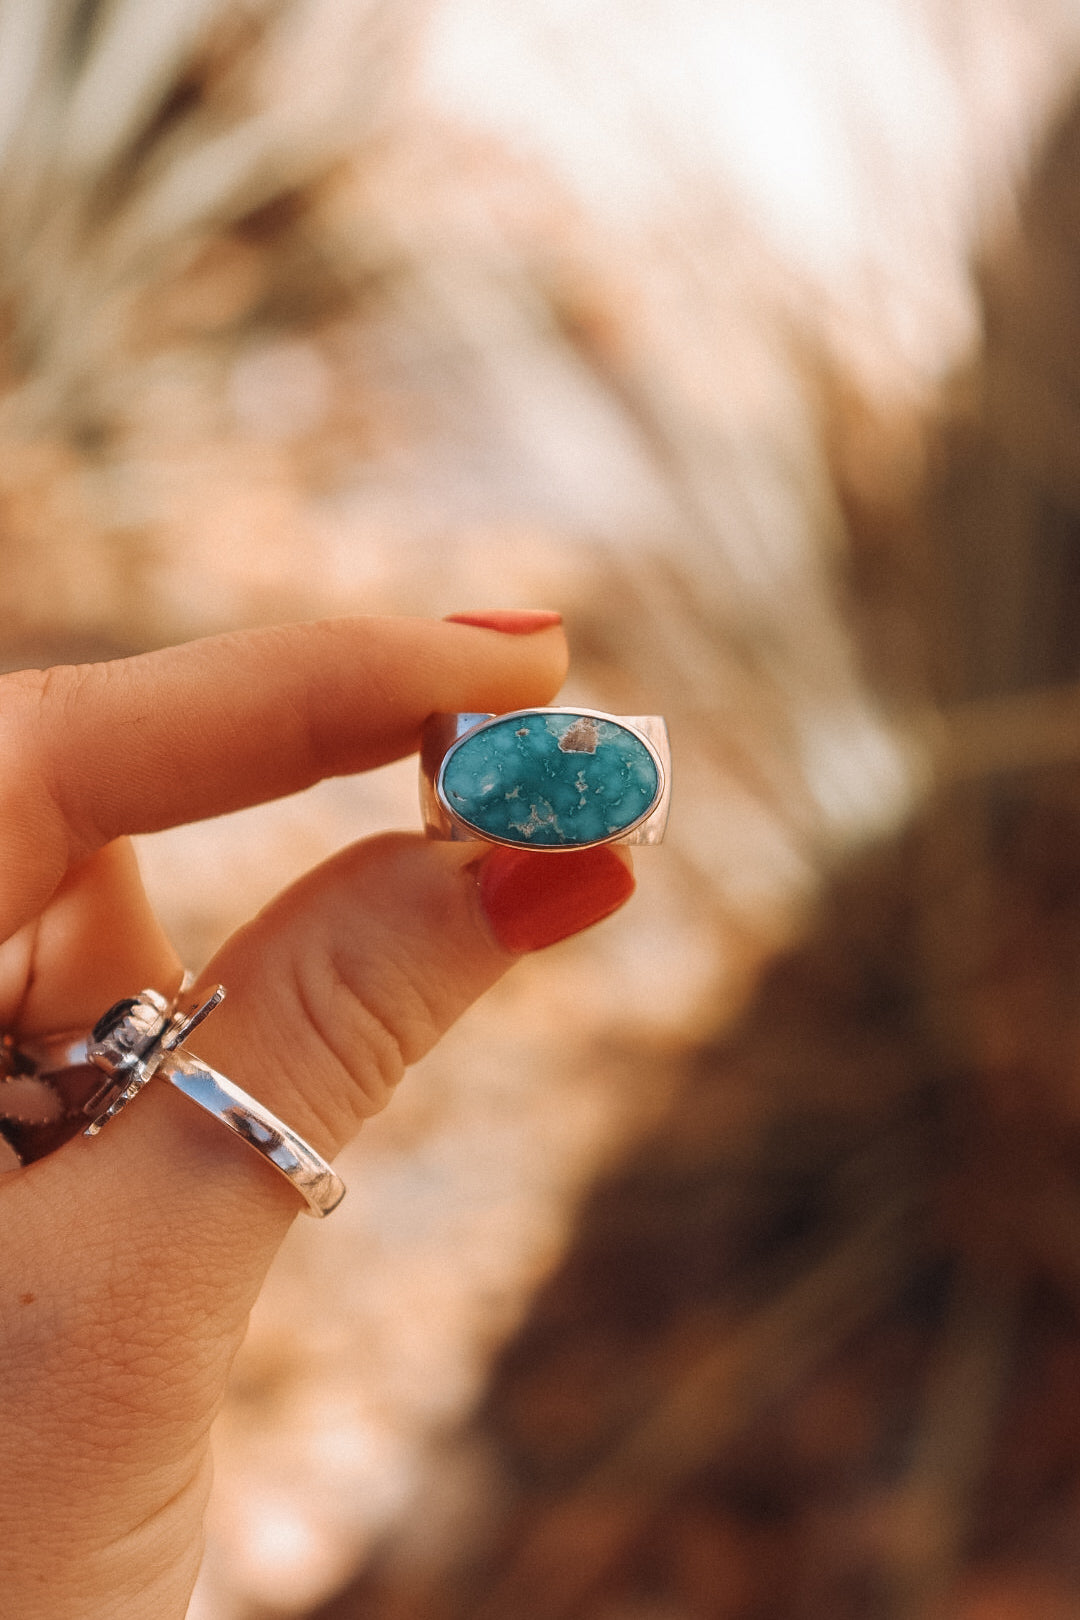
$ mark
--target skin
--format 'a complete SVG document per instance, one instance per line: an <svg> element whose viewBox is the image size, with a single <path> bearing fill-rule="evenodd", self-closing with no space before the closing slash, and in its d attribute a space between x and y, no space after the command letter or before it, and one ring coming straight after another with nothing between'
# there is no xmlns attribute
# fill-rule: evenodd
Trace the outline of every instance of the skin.
<svg viewBox="0 0 1080 1620"><path fill-rule="evenodd" d="M209 1475L208 1434L256 1292L300 1203L268 1166L169 1087L153 1085L93 1143L77 1139L50 1157L0 1180L4 1242L0 1249L0 1588L3 1611L27 1620L183 1620L198 1563ZM424 716L435 710L497 711L550 702L565 674L566 646L557 626L526 636L437 621L357 619L227 636L116 663L0 677L0 840L0 1025L27 1034L89 1026L112 1001L150 984L172 994L182 967L146 900L126 835L161 828L294 792L325 776L362 771L413 751ZM360 842L302 879L226 943L199 982L227 984L229 997L191 1045L331 1157L388 1098L402 1073L515 959L495 941L477 899L477 848L397 834Z"/></svg>

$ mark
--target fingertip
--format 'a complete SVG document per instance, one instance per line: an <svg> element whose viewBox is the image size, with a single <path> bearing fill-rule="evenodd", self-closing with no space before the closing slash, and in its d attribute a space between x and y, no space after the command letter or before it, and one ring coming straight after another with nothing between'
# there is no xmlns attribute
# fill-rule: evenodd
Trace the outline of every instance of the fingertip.
<svg viewBox="0 0 1080 1620"><path fill-rule="evenodd" d="M459 707L494 712L552 702L565 680L569 665L569 649L560 614L554 610L487 610L447 615L441 622L469 638L467 654L477 701Z"/></svg>
<svg viewBox="0 0 1080 1620"><path fill-rule="evenodd" d="M535 951L577 934L620 909L633 894L635 883L629 852L623 847L606 845L575 851L542 852L496 846L482 860L477 873L480 902L491 931L504 950L516 955Z"/></svg>
<svg viewBox="0 0 1080 1620"><path fill-rule="evenodd" d="M560 626L562 622L562 616L557 610L537 609L519 609L497 610L492 609L449 614L444 616L444 622L492 630L503 634L520 635L532 635L544 630Z"/></svg>

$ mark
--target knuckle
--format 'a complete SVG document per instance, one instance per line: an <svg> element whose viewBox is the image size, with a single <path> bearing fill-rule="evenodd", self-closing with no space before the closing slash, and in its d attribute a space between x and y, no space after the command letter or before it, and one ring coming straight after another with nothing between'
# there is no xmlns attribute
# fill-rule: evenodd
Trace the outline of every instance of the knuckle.
<svg viewBox="0 0 1080 1620"><path fill-rule="evenodd" d="M31 762L39 751L43 697L51 671L34 670L12 671L0 677L0 734L6 758L19 757L21 766Z"/></svg>
<svg viewBox="0 0 1080 1620"><path fill-rule="evenodd" d="M50 723L62 722L77 699L92 667L88 665L55 665L42 669L30 669L11 672L3 677L5 696L13 705L15 713L23 722L32 726L46 720Z"/></svg>
<svg viewBox="0 0 1080 1620"><path fill-rule="evenodd" d="M46 668L15 671L0 677L0 745L6 757L18 757L21 776L41 805L52 806L57 824L64 828L73 847L94 847L104 839L95 825L87 803L73 802L58 764L57 740L67 740L85 687L94 670L108 666L78 665L57 665Z"/></svg>
<svg viewBox="0 0 1080 1620"><path fill-rule="evenodd" d="M383 1016L361 992L346 964L330 956L319 962L302 962L297 965L295 993L303 1017L331 1066L326 1078L331 1083L310 1101L322 1124L337 1135L342 1125L341 1119L327 1117L329 1113L345 1115L345 1130L351 1130L386 1106L410 1059L395 1016Z"/></svg>
<svg viewBox="0 0 1080 1620"><path fill-rule="evenodd" d="M6 850L20 847L31 833L36 860L43 866L56 866L57 877L80 841L71 824L64 801L63 787L51 757L52 714L58 702L68 703L58 695L70 676L65 669L15 671L0 677L0 754L5 766L0 792L0 810Z"/></svg>

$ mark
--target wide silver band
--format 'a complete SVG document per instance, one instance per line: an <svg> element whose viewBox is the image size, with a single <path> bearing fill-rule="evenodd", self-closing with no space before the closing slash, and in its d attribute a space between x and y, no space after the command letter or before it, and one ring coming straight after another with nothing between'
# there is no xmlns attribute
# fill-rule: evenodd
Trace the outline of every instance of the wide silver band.
<svg viewBox="0 0 1080 1620"><path fill-rule="evenodd" d="M662 716L621 716L579 707L551 706L496 715L491 713L447 713L430 716L423 729L420 760L420 802L425 829L429 837L459 841L486 841L556 853L568 849L590 848L604 843L657 844L664 838L670 809L671 785L671 749L666 723ZM497 836L466 821L457 813L445 788L446 765L460 743L499 722L530 722L534 717L564 717L574 722L607 722L634 737L647 751L656 770L657 788L655 797L642 814L625 827L600 836L557 843L533 842L529 836Z"/></svg>
<svg viewBox="0 0 1080 1620"><path fill-rule="evenodd" d="M90 1033L71 1033L17 1043L6 1041L0 1071L0 1170L17 1168L53 1151L76 1134L95 1137L152 1081L165 1081L225 1126L284 1177L303 1200L306 1214L324 1218L342 1201L346 1187L327 1162L265 1106L198 1058L181 1042L224 998L224 989L219 985L204 1001L183 1011L152 989L110 1007Z"/></svg>

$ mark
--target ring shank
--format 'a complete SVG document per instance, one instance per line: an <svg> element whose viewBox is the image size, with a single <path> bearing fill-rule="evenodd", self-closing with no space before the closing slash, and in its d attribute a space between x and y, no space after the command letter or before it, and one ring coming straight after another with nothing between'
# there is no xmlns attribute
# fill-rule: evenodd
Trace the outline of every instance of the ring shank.
<svg viewBox="0 0 1080 1620"><path fill-rule="evenodd" d="M154 1078L166 1081L233 1132L284 1176L304 1201L307 1214L322 1218L332 1212L343 1199L346 1187L327 1162L271 1112L236 1085L182 1046L173 1050L155 1071Z"/></svg>

